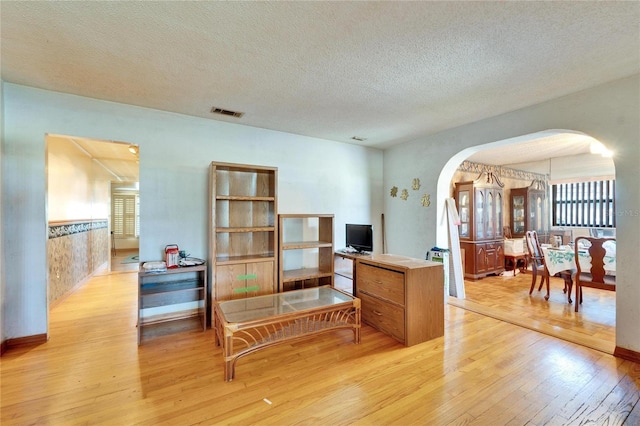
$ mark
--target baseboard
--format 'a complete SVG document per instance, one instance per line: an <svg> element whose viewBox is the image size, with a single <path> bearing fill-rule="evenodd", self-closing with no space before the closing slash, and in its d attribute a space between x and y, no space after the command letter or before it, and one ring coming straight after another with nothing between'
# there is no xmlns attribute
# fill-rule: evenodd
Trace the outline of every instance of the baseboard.
<svg viewBox="0 0 640 426"><path fill-rule="evenodd" d="M36 346L47 342L48 338L47 333L41 334L5 340L2 344L2 355L8 350L14 348L23 347L27 347Z"/></svg>
<svg viewBox="0 0 640 426"><path fill-rule="evenodd" d="M614 356L617 357L637 363L640 363L640 352L638 352L616 346L614 352Z"/></svg>

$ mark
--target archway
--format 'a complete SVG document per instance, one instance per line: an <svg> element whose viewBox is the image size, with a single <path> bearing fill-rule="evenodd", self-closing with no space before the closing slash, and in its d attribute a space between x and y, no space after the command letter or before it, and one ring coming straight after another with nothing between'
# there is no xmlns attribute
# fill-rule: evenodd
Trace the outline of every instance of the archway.
<svg viewBox="0 0 640 426"><path fill-rule="evenodd" d="M586 144L590 143L601 146L600 142L584 133L565 130L549 130L468 148L454 155L444 166L439 176L437 184L438 193L437 202L437 212L444 212L446 199L451 196L452 179L460 164L474 154L484 150L502 147L525 146L526 143L539 139L552 137L556 140L564 135L575 137L579 136L583 138ZM539 324L529 323L516 315L510 315L506 310L502 312L473 306L473 301L466 301L453 297L449 298L449 303L456 306L473 310L479 313L512 323L570 341L597 349L612 353L615 347L615 294L612 298L613 302L611 311L613 326L609 325L610 335L613 334L613 340L609 337L599 341L587 342L580 340L580 335L572 330L565 330L556 326L549 326L554 321L548 320L549 324ZM437 243L439 247L449 247L447 225L446 221L439 221L437 225L436 234ZM564 303L563 309L574 311ZM563 303L562 299L550 302ZM581 317L575 317L581 321L586 321ZM546 176L551 177L551 169ZM569 160L568 164L576 164ZM549 309L550 313L553 314L553 309ZM532 278L527 278L530 284ZM505 204L508 199L505 195ZM614 161L610 160L612 167ZM487 282L484 287L489 287ZM533 302L539 302L533 298Z"/></svg>

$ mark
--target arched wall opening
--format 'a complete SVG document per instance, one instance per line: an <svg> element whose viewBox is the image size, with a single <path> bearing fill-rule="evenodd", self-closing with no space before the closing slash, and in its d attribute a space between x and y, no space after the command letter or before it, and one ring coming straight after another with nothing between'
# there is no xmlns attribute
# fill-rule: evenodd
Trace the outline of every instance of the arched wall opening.
<svg viewBox="0 0 640 426"><path fill-rule="evenodd" d="M599 140L580 132L559 129L543 131L467 148L461 151L450 158L442 169L437 181L437 208L440 216L436 226L436 238L438 246L450 248L449 240L448 223L446 219L445 201L451 196L452 181L461 163L476 153L498 147L515 146L539 139L551 137L556 141L564 139L568 143L571 136L580 135L584 140L585 145L604 147ZM535 317L535 313L530 314L539 320L531 321L525 316L521 317L510 315L500 308L493 305L486 305L478 299L477 288L467 282L471 296L467 297L465 288L461 286L458 280L458 287L451 293L458 296L447 299L451 305L467 309L501 320L579 344L591 347L609 353L614 353L615 341L611 341L611 337L605 337L605 333L589 342L579 337L580 332L573 336L556 323L552 312L558 312L558 304L554 309L544 310L543 317ZM617 335L616 319L619 315L611 310L617 311L619 307L613 295L613 305L608 301L604 310L607 314L600 312L601 318L606 318L605 322L601 324L596 321L593 325L602 326L602 331L608 326L608 332ZM491 292L490 288L495 284L495 280L483 286L484 292ZM581 322L591 324L591 317L582 317ZM449 286L456 286L455 277L450 277ZM518 306L518 297L515 293L514 306ZM611 158L611 164L615 176L615 164ZM548 178L552 174L549 168ZM498 280L505 278L497 276ZM509 207L504 206L503 211ZM535 310L534 303L531 308ZM573 307L567 308L572 311ZM549 223L551 229L553 224ZM611 325L616 329L612 330Z"/></svg>
<svg viewBox="0 0 640 426"><path fill-rule="evenodd" d="M563 135L581 135L586 136L594 142L600 144L598 140L578 131L562 129L552 129L511 138L480 145L464 149L450 158L441 170L437 183L436 211L444 218L446 199L451 196L450 191L451 181L460 164L474 154L483 150L500 147L516 145L538 139L552 137L556 138ZM447 224L446 220L437 220L436 241L438 247L449 248L449 242Z"/></svg>

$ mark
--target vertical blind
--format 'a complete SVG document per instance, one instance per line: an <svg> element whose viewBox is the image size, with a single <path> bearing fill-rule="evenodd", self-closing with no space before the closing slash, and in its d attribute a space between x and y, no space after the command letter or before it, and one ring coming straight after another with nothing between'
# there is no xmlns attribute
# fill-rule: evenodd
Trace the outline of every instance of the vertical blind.
<svg viewBox="0 0 640 426"><path fill-rule="evenodd" d="M552 184L552 218L554 226L576 226L611 228L615 227L615 180L596 181Z"/></svg>

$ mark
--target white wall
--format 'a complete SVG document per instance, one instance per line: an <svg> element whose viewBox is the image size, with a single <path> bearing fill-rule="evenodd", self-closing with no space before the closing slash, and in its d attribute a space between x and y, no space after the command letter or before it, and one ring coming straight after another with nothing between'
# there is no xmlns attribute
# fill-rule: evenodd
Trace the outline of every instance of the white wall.
<svg viewBox="0 0 640 426"><path fill-rule="evenodd" d="M3 182L4 197L2 201L5 244L11 245L11 250L5 252L5 263L13 265L6 273L6 303L3 308L5 339L46 333L47 328L46 279L45 134L50 133L132 143L140 145L140 177L141 223L140 256L142 260L159 259L166 244L175 243L195 257L207 258L208 236L208 166L212 160L277 166L279 170L279 213L334 213L336 220L336 246L344 245L344 222L377 222L382 210L382 151L357 146L211 120L197 118L46 91L5 83L3 92L5 127L4 133Z"/></svg>
<svg viewBox="0 0 640 426"><path fill-rule="evenodd" d="M48 193L47 206L48 221L59 221L97 219L107 219L109 215L109 191L111 175L98 165L86 154L73 144L69 139L46 137L47 161L47 189Z"/></svg>
<svg viewBox="0 0 640 426"><path fill-rule="evenodd" d="M637 120L640 115L640 75L631 77L527 108L422 138L385 151L384 164L385 218L390 251L416 257L424 257L426 251L437 242L439 246L447 247L446 229L440 222L452 175L459 164L482 146L494 147L531 139L531 134L554 129L563 129L582 132L595 138L615 152L616 194L618 249L616 333L616 346L640 352L640 334L637 329L640 322L640 289L637 278L640 274L640 264L636 261L640 249L640 127ZM401 202L389 196L388 191L393 185L405 185L415 177L420 177L425 184L425 191L438 196L430 208L419 208L416 203Z"/></svg>

